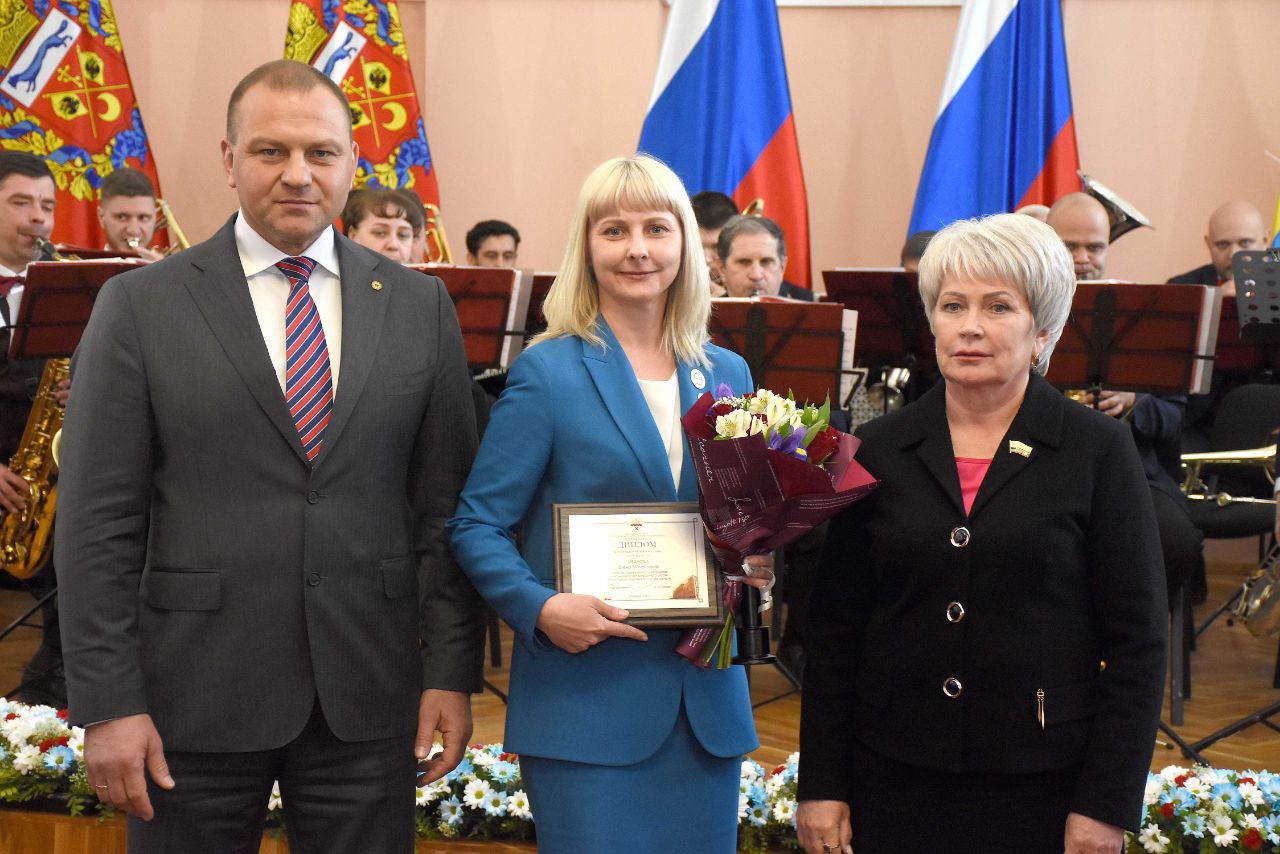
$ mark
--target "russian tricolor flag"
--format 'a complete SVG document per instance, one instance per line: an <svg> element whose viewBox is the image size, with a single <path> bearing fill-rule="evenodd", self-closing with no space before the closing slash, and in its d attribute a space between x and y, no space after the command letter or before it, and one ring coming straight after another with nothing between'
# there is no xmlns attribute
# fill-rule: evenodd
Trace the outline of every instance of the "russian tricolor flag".
<svg viewBox="0 0 1280 854"><path fill-rule="evenodd" d="M1061 13L1059 0L964 0L940 106L917 192L909 232L940 228L956 220L1010 211L1028 203L1052 204L1060 196L1080 189L1079 168Z"/></svg>
<svg viewBox="0 0 1280 854"><path fill-rule="evenodd" d="M674 0L667 26L655 82L638 149L664 161L678 174L691 194L706 190L721 191L733 197L741 209L757 197L765 200L765 215L777 221L785 232L788 254L786 278L797 284L810 285L810 271L807 199L799 155L775 0Z"/></svg>

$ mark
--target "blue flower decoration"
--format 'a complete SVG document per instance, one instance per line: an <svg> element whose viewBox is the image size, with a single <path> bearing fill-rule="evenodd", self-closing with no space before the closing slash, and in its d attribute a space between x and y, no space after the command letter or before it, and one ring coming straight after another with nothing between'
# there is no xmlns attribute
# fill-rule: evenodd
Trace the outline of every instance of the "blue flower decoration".
<svg viewBox="0 0 1280 854"><path fill-rule="evenodd" d="M721 382L716 388L714 394L716 400L727 397L733 397L734 393L732 388L729 384Z"/></svg>
<svg viewBox="0 0 1280 854"><path fill-rule="evenodd" d="M69 772L75 763L75 753L70 747L59 745L51 748L44 755L44 763L47 768L63 772Z"/></svg>
<svg viewBox="0 0 1280 854"><path fill-rule="evenodd" d="M1185 835L1197 838L1203 838L1206 828L1206 822L1204 818L1199 815L1192 814L1183 818L1182 825L1183 832Z"/></svg>
<svg viewBox="0 0 1280 854"><path fill-rule="evenodd" d="M1227 804L1233 809L1240 809L1244 803L1236 785L1232 783L1220 783L1212 787L1211 792L1211 797L1213 800L1220 801Z"/></svg>
<svg viewBox="0 0 1280 854"><path fill-rule="evenodd" d="M514 779L518 773L517 767L512 763L500 760L492 764L488 770L489 775L492 780L499 783L507 783Z"/></svg>

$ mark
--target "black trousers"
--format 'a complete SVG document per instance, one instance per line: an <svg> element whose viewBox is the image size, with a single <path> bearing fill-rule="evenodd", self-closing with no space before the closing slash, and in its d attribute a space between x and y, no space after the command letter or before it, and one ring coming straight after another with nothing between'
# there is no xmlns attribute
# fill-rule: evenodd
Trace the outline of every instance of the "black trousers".
<svg viewBox="0 0 1280 854"><path fill-rule="evenodd" d="M243 753L166 752L166 757L176 788L165 792L148 779L148 792L156 816L149 823L131 816L128 825L129 854L258 854L273 781L279 780L291 854L409 854L415 847L415 763L412 735L362 742L342 742L330 731L317 702L310 719L297 739L278 749Z"/></svg>
<svg viewBox="0 0 1280 854"><path fill-rule="evenodd" d="M1153 487L1151 492L1164 560L1168 597L1172 606L1175 593L1186 584L1198 573L1204 573L1203 535L1195 526L1190 516L1186 499L1180 495L1174 496L1163 490Z"/></svg>

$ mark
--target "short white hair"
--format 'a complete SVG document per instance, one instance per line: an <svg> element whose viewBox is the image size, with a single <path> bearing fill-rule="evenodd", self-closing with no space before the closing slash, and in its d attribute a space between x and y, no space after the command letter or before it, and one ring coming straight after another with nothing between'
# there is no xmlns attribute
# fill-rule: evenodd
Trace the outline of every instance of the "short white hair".
<svg viewBox="0 0 1280 854"><path fill-rule="evenodd" d="M1041 375L1047 372L1050 357L1069 315L1076 284L1074 265L1071 255L1056 232L1046 224L1029 216L1005 213L983 218L957 221L938 232L931 240L919 263L919 291L932 329L933 312L944 281L953 276L980 282L998 282L1015 288L1024 295L1032 311L1035 332L1048 331L1048 341L1037 362L1036 369Z"/></svg>

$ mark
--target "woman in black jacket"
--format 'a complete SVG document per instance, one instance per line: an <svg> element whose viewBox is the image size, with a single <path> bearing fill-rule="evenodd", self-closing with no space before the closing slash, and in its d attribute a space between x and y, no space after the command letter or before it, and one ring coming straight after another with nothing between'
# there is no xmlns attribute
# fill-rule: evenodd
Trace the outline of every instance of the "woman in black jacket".
<svg viewBox="0 0 1280 854"><path fill-rule="evenodd" d="M1071 258L1051 228L1026 216L1000 215L951 225L933 239L920 264L920 290L935 337L939 368L944 380L914 404L864 426L859 460L883 482L876 496L834 519L808 618L801 730L798 830L806 851L888 852L935 849L953 852L1120 852L1125 828L1137 827L1161 702L1167 614L1160 548L1148 487L1127 426L1063 397L1042 378L1069 311L1075 280Z"/></svg>

